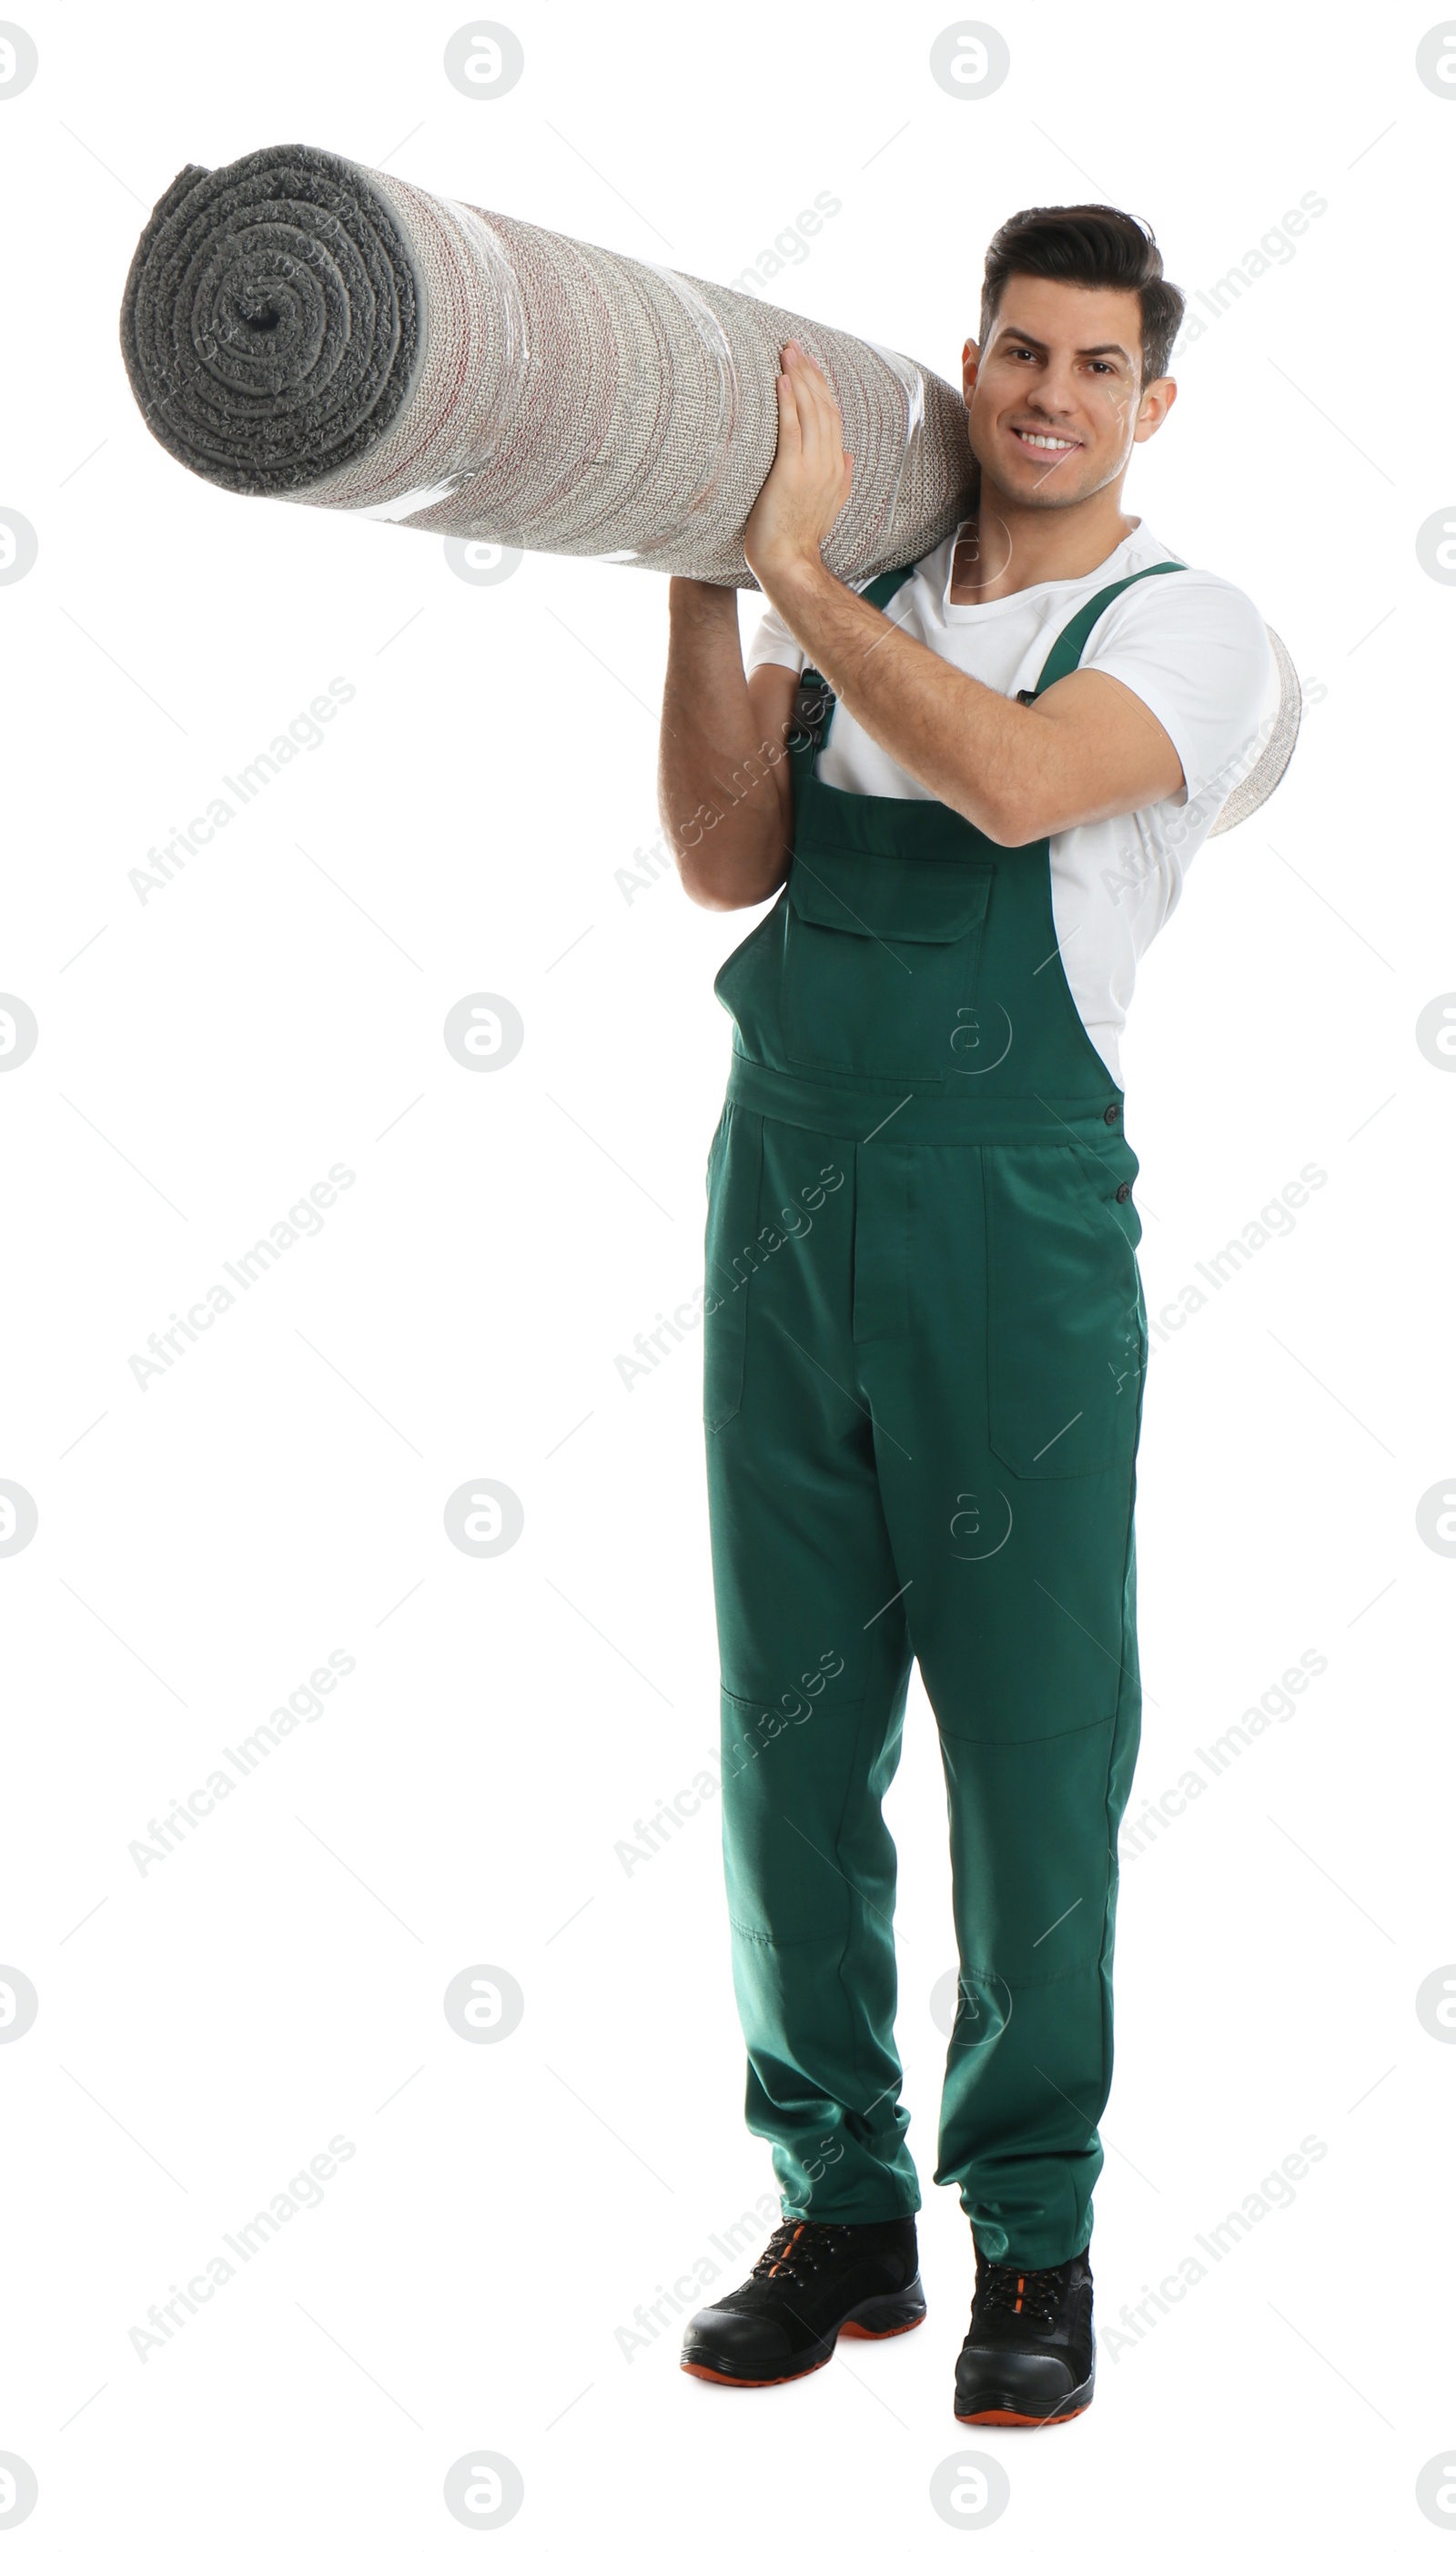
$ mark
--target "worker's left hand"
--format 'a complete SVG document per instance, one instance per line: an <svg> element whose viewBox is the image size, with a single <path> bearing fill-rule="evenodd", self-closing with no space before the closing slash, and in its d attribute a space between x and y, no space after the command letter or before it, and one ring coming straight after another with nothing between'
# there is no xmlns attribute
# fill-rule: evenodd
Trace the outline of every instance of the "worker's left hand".
<svg viewBox="0 0 1456 2552"><path fill-rule="evenodd" d="M795 340L787 341L778 380L779 433L776 459L745 525L744 544L748 563L767 591L776 573L805 562L820 565L820 547L850 496L854 460L843 451L840 414L827 375Z"/></svg>

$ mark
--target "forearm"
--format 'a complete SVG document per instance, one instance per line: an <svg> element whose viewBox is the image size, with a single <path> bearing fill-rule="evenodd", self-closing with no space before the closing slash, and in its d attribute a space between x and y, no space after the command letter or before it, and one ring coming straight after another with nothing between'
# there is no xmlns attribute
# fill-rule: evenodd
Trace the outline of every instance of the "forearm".
<svg viewBox="0 0 1456 2552"><path fill-rule="evenodd" d="M770 594L774 605L856 721L885 753L938 798L998 843L1015 844L1035 837L1034 815L1050 780L1058 742L1046 717L977 682L886 621L883 613L845 586L821 563L802 561L773 573Z"/></svg>
<svg viewBox="0 0 1456 2552"><path fill-rule="evenodd" d="M762 736L744 671L738 630L736 590L674 577L670 584L670 632L659 767L659 802L664 834L674 852L684 889L693 900L715 909L732 909L766 901L782 881L789 857L778 771L786 750L783 736Z"/></svg>

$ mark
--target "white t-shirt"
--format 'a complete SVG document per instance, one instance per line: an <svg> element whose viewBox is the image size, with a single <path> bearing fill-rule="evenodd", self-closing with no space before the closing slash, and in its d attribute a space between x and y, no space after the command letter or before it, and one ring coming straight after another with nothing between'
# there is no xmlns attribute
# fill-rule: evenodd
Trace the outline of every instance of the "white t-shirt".
<svg viewBox="0 0 1456 2552"><path fill-rule="evenodd" d="M1261 614L1244 592L1207 571L1188 568L1135 585L1106 608L1084 645L1082 665L1111 674L1149 706L1179 753L1187 786L1175 796L1138 812L1073 828L1051 837L1050 860L1055 928L1067 979L1088 1035L1120 1087L1119 1043L1140 955L1176 907L1187 867L1232 790L1256 760L1279 699L1279 679ZM964 672L1007 697L1034 687L1055 639L1087 599L1108 585L1176 555L1141 522L1093 572L971 605L948 600L955 533L924 558L888 602L886 618ZM820 777L833 788L884 797L926 799L933 795L882 750L839 701L819 763ZM801 669L805 656L772 606L750 643L748 669L767 662Z"/></svg>

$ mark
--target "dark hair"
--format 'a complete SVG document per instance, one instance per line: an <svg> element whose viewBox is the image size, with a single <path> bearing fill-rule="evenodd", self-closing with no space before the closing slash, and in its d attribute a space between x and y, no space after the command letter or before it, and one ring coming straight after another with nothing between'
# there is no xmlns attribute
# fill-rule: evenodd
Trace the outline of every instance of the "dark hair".
<svg viewBox="0 0 1456 2552"><path fill-rule="evenodd" d="M1151 226L1106 204L1028 208L1010 217L996 232L987 252L981 310L981 343L985 346L1009 276L1020 273L1086 287L1137 292L1142 314L1141 374L1143 382L1166 375L1186 305L1183 291L1164 279L1162 259Z"/></svg>

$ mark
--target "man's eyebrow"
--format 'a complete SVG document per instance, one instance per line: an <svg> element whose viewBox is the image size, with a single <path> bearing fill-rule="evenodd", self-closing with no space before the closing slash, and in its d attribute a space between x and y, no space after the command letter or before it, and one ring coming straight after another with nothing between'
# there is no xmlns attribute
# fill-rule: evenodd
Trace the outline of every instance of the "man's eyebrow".
<svg viewBox="0 0 1456 2552"><path fill-rule="evenodd" d="M1127 350L1118 344L1113 343L1076 349L1081 357L1120 356L1123 360L1130 363L1131 358ZM1012 325L1001 331L1004 337L1013 337L1039 353L1046 353L1050 350L1043 341L1037 340L1026 331Z"/></svg>

